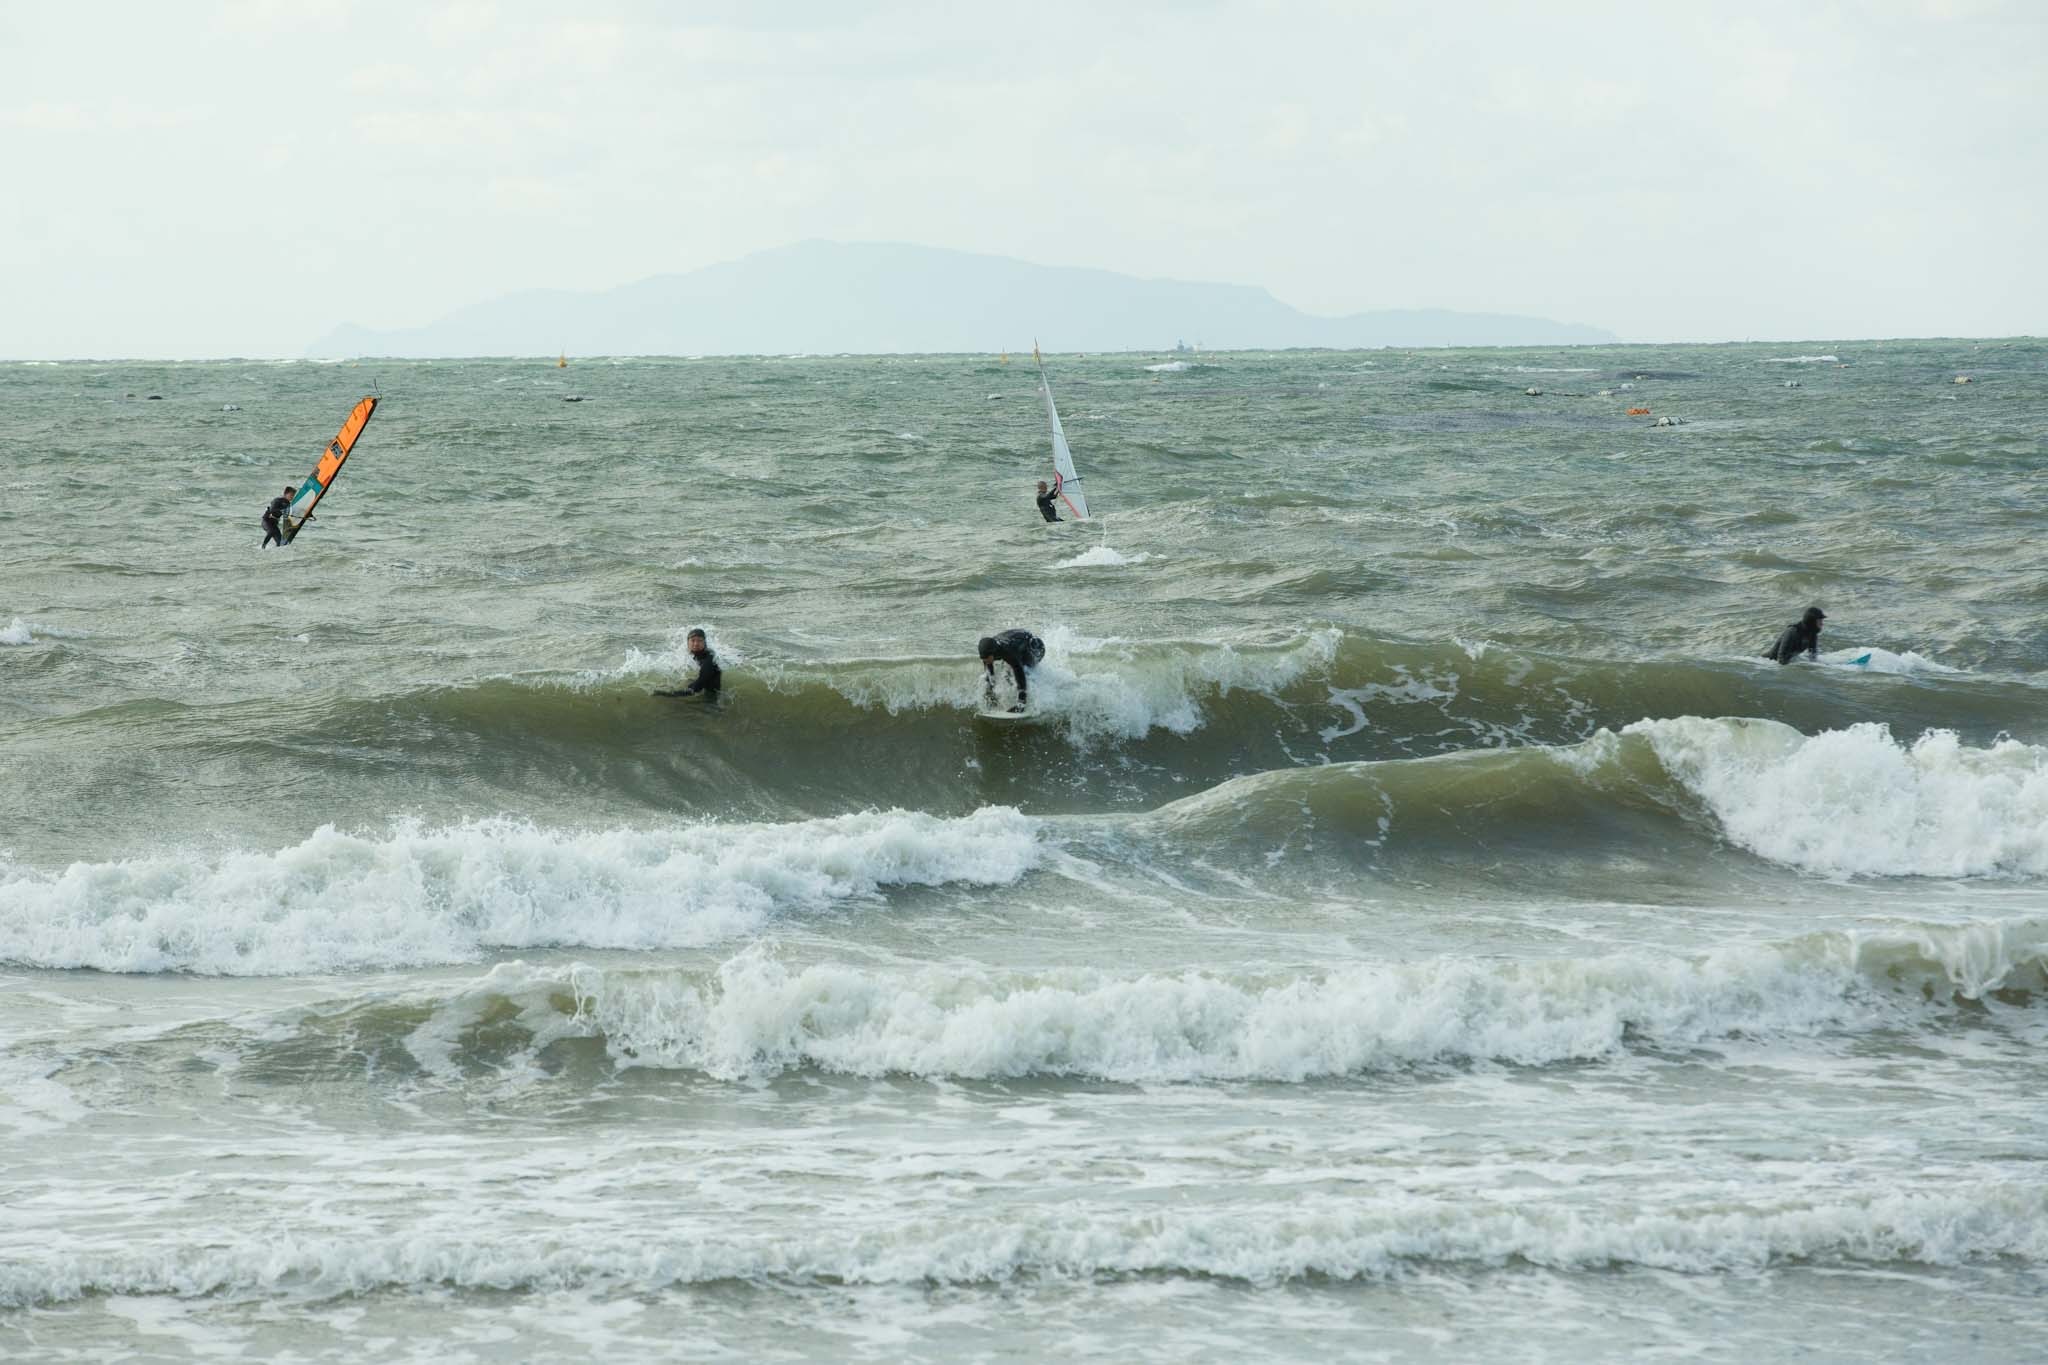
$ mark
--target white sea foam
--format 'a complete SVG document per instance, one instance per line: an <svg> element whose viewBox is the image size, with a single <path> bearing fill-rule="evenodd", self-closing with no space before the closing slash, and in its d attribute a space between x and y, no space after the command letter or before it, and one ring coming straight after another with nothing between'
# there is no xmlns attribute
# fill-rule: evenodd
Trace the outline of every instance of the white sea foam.
<svg viewBox="0 0 2048 1365"><path fill-rule="evenodd" d="M1671 774L1705 801L1731 840L1769 859L1828 875L1945 876L2048 876L2048 750L2006 738L1987 748L1967 748L1952 731L1930 731L1908 745L1897 740L1885 726L1865 723L1808 737L1789 726L1762 720L1709 720L1689 717L1635 723L1622 734L1646 738Z"/></svg>
<svg viewBox="0 0 2048 1365"><path fill-rule="evenodd" d="M1144 366L1145 371L1153 373L1169 373L1184 372L1190 368L1190 363L1177 360Z"/></svg>
<svg viewBox="0 0 2048 1365"><path fill-rule="evenodd" d="M1832 354L1806 355L1766 358L1763 363L1786 364L1803 364L1838 363L1838 357Z"/></svg>
<svg viewBox="0 0 2048 1365"><path fill-rule="evenodd" d="M30 643L34 637L30 624L17 615L6 628L0 628L0 645L24 645Z"/></svg>
<svg viewBox="0 0 2048 1365"><path fill-rule="evenodd" d="M1115 567L1147 562L1152 556L1146 552L1123 553L1107 545L1098 545L1066 560L1058 561L1057 568Z"/></svg>
<svg viewBox="0 0 2048 1365"><path fill-rule="evenodd" d="M1271 693L1316 670L1329 668L1342 639L1337 629L1317 630L1282 649L1238 649L1226 644L1192 643L1163 646L1087 637L1062 625L1043 632L1049 653L1030 681L1033 708L1057 719L1071 738L1082 743L1105 739L1138 739L1155 729L1187 735L1203 726L1205 702L1239 689Z"/></svg>
<svg viewBox="0 0 2048 1365"><path fill-rule="evenodd" d="M868 897L892 886L1013 883L1039 862L1037 824L1013 809L990 807L959 819L895 810L781 824L698 824L665 828L562 831L501 818L430 830L407 822L376 838L323 827L298 845L273 852L169 853L41 871L0 859L0 961L43 967L265 975L471 961L494 949L557 946L639 949L702 944L758 929L774 917Z"/></svg>
<svg viewBox="0 0 2048 1365"><path fill-rule="evenodd" d="M790 967L765 948L755 947L725 962L715 973L500 966L465 996L546 1002L573 990L577 1021L602 1037L620 1064L750 1079L806 1067L861 1076L908 1075L975 1080L1055 1075L1140 1083L1258 1080L1287 1083L1436 1064L1548 1064L1613 1058L1634 1043L1667 1048L1718 1044L1732 1037L1791 1036L1909 1026L1916 1013L2005 989L2048 990L2048 922L2036 919L1821 932L1778 943L1743 943L1693 957L1635 952L1519 961L1461 957L1357 964L1319 972L1132 973L1087 968L1024 974L953 964L896 972L837 963Z"/></svg>
<svg viewBox="0 0 2048 1365"><path fill-rule="evenodd" d="M2048 1184L1974 1180L1933 1193L1770 1193L1655 1204L1632 1211L1576 1204L1532 1191L1515 1203L1435 1198L1394 1189L1335 1200L1253 1197L1222 1207L1153 1202L1122 1208L1091 1202L1000 1204L960 1212L883 1214L851 1236L844 1227L815 1224L772 1233L680 1204L665 1231L623 1239L607 1220L551 1219L545 1230L493 1237L433 1225L393 1232L226 1231L173 1245L95 1244L55 1247L0 1265L0 1304L21 1308L105 1294L197 1296L239 1292L319 1298L428 1286L543 1291L600 1283L614 1292L648 1292L679 1284L776 1281L927 1285L1134 1274L1206 1275L1266 1285L1305 1278L1380 1279L1427 1266L1496 1266L1516 1261L1568 1271L1638 1266L1685 1273L1760 1271L1780 1263L1957 1266L1996 1257L2036 1264L2048 1258Z"/></svg>

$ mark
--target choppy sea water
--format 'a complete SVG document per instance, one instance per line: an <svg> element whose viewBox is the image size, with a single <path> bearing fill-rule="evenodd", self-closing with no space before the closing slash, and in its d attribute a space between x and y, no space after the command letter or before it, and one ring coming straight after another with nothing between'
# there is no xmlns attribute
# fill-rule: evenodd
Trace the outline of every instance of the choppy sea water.
<svg viewBox="0 0 2048 1365"><path fill-rule="evenodd" d="M2037 343L1050 357L1098 523L1045 528L1030 501L1047 443L1030 367L979 357L0 366L0 1354L38 1359L828 1357L2022 1359L2048 1331L2048 807L2048 349ZM315 523L289 551L259 551L258 513L373 384L385 402ZM978 722L974 640L1017 625L1048 641L1035 725ZM649 697L687 675L681 634L707 627L729 682L716 709ZM1821 661L1780 669L1756 656L1810 602L1830 613Z"/></svg>

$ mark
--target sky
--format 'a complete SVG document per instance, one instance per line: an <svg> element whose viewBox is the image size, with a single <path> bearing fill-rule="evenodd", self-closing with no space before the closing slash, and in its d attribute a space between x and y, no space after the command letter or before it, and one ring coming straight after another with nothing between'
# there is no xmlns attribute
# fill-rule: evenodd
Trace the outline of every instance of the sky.
<svg viewBox="0 0 2048 1365"><path fill-rule="evenodd" d="M337 323L406 327L520 288L602 289L809 238L911 242L1152 276L1260 285L1310 313L1429 307L1528 314L1607 327L1634 341L2048 334L2048 3L1951 0L1749 4L1251 3L904 4L623 2L351 4L317 0L0 5L0 357L296 355Z"/></svg>

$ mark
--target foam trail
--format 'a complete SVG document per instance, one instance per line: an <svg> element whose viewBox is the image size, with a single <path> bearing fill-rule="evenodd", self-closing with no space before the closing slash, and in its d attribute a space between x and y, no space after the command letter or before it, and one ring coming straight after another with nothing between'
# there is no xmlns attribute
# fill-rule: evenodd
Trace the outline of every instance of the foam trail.
<svg viewBox="0 0 2048 1365"><path fill-rule="evenodd" d="M697 945L757 929L774 916L871 896L891 886L1012 883L1039 862L1037 823L1008 808L989 807L955 820L896 810L780 824L705 824L655 829L551 830L504 818L433 829L405 821L381 838L320 829L302 843L276 852L173 853L43 871L0 860L0 961L39 967L267 975L472 961L493 949L556 946L635 949Z"/></svg>

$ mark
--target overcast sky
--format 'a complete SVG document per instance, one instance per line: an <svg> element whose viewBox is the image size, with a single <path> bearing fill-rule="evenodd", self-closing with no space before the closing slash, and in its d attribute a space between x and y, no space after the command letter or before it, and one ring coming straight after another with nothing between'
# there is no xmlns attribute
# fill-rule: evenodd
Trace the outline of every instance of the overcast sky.
<svg viewBox="0 0 2048 1365"><path fill-rule="evenodd" d="M1049 3L1022 4L684 3L96 3L0 5L0 356L296 354L337 322L406 327L519 287L607 288L809 237L916 242L1145 275L1258 284L1312 313L1429 306L1532 314L1605 326L1633 341L2048 333L2048 3L1707 4Z"/></svg>

